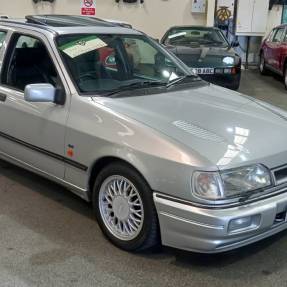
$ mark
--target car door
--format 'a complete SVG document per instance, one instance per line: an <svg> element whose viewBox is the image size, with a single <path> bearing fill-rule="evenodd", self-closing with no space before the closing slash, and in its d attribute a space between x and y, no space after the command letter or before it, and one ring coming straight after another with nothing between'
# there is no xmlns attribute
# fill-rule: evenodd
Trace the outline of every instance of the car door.
<svg viewBox="0 0 287 287"><path fill-rule="evenodd" d="M280 47L279 64L279 68L282 73L284 72L284 67L287 54L287 30L286 28L284 34Z"/></svg>
<svg viewBox="0 0 287 287"><path fill-rule="evenodd" d="M60 68L56 60L53 48L47 38L40 33L31 33L24 31L21 33L14 33L8 45L1 71L0 98L2 97L0 104L0 151L3 157L7 157L39 171L60 179L64 179L65 165L64 151L65 149L65 126L68 114L69 106L69 92ZM24 90L26 85L36 83L49 83L65 93L66 97L65 104L59 105L52 103L33 103L25 101L24 96Z"/></svg>
<svg viewBox="0 0 287 287"><path fill-rule="evenodd" d="M268 55L267 55L269 59L268 64L275 70L281 72L280 68L280 64L281 46L282 41L285 34L285 28L281 27L283 28L278 28L274 34L274 35L270 44L271 49L270 50Z"/></svg>
<svg viewBox="0 0 287 287"><path fill-rule="evenodd" d="M274 35L277 31L277 29L273 29L270 33L266 40L265 41L263 47L265 61L267 65L271 65L272 60L271 59L272 44L272 40L274 36Z"/></svg>

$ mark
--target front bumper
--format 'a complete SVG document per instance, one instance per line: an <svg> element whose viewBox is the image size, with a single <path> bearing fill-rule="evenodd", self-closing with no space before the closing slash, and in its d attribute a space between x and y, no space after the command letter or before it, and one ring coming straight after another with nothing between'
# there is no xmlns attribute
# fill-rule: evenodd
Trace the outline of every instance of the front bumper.
<svg viewBox="0 0 287 287"><path fill-rule="evenodd" d="M192 203L184 202L158 193L154 193L154 200L158 214L160 225L162 244L168 246L191 251L203 253L217 253L226 251L241 247L268 237L281 231L287 228L286 212L287 210L287 201L286 192L280 194L266 199L237 207L217 209L210 209L193 206ZM235 231L230 231L230 222L235 219L249 217L249 216L255 220L249 228Z"/></svg>
<svg viewBox="0 0 287 287"><path fill-rule="evenodd" d="M204 75L199 75L202 79L213 84L221 86L226 88L233 89L238 89L240 84L241 74L242 73L238 72L235 74L222 74Z"/></svg>

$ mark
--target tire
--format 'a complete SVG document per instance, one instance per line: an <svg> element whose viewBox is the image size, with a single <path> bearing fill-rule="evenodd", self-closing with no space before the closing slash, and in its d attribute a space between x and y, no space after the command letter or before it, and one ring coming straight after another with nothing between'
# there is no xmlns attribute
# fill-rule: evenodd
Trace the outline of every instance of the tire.
<svg viewBox="0 0 287 287"><path fill-rule="evenodd" d="M240 82L236 82L238 83L235 83L232 85L230 87L231 90L236 91L238 90L240 86Z"/></svg>
<svg viewBox="0 0 287 287"><path fill-rule="evenodd" d="M285 89L287 90L287 64L285 64L284 69L284 71L283 76Z"/></svg>
<svg viewBox="0 0 287 287"><path fill-rule="evenodd" d="M233 78L232 83L231 83L226 87L232 90L237 91L239 89L241 80L241 71Z"/></svg>
<svg viewBox="0 0 287 287"><path fill-rule="evenodd" d="M268 69L267 71L265 60L264 54L263 51L260 55L260 57L259 70L262 75L268 75Z"/></svg>
<svg viewBox="0 0 287 287"><path fill-rule="evenodd" d="M128 251L143 251L157 246L160 242L159 227L157 215L153 200L152 192L147 183L138 172L124 163L118 162L107 166L100 172L95 181L93 192L93 206L99 226L104 234L113 244L122 249Z"/></svg>

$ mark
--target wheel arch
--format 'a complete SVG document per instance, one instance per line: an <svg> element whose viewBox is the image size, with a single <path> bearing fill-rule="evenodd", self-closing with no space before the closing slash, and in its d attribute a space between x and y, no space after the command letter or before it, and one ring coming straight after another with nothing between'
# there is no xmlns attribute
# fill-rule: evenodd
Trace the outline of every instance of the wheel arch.
<svg viewBox="0 0 287 287"><path fill-rule="evenodd" d="M103 156L95 161L92 165L90 169L88 181L88 195L91 200L91 198L94 184L97 177L100 172L107 166L112 163L116 163L116 162L124 164L135 170L143 179L149 187L151 190L151 187L143 173L141 172L139 168L132 164L128 161L119 157L113 156Z"/></svg>

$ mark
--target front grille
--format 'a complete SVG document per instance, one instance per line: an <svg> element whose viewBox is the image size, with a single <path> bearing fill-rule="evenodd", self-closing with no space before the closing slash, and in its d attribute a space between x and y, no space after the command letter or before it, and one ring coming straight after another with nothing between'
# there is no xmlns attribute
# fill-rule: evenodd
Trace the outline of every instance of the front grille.
<svg viewBox="0 0 287 287"><path fill-rule="evenodd" d="M278 168L273 171L273 173L275 180L276 185L282 184L287 182L287 166L283 166L285 167Z"/></svg>

